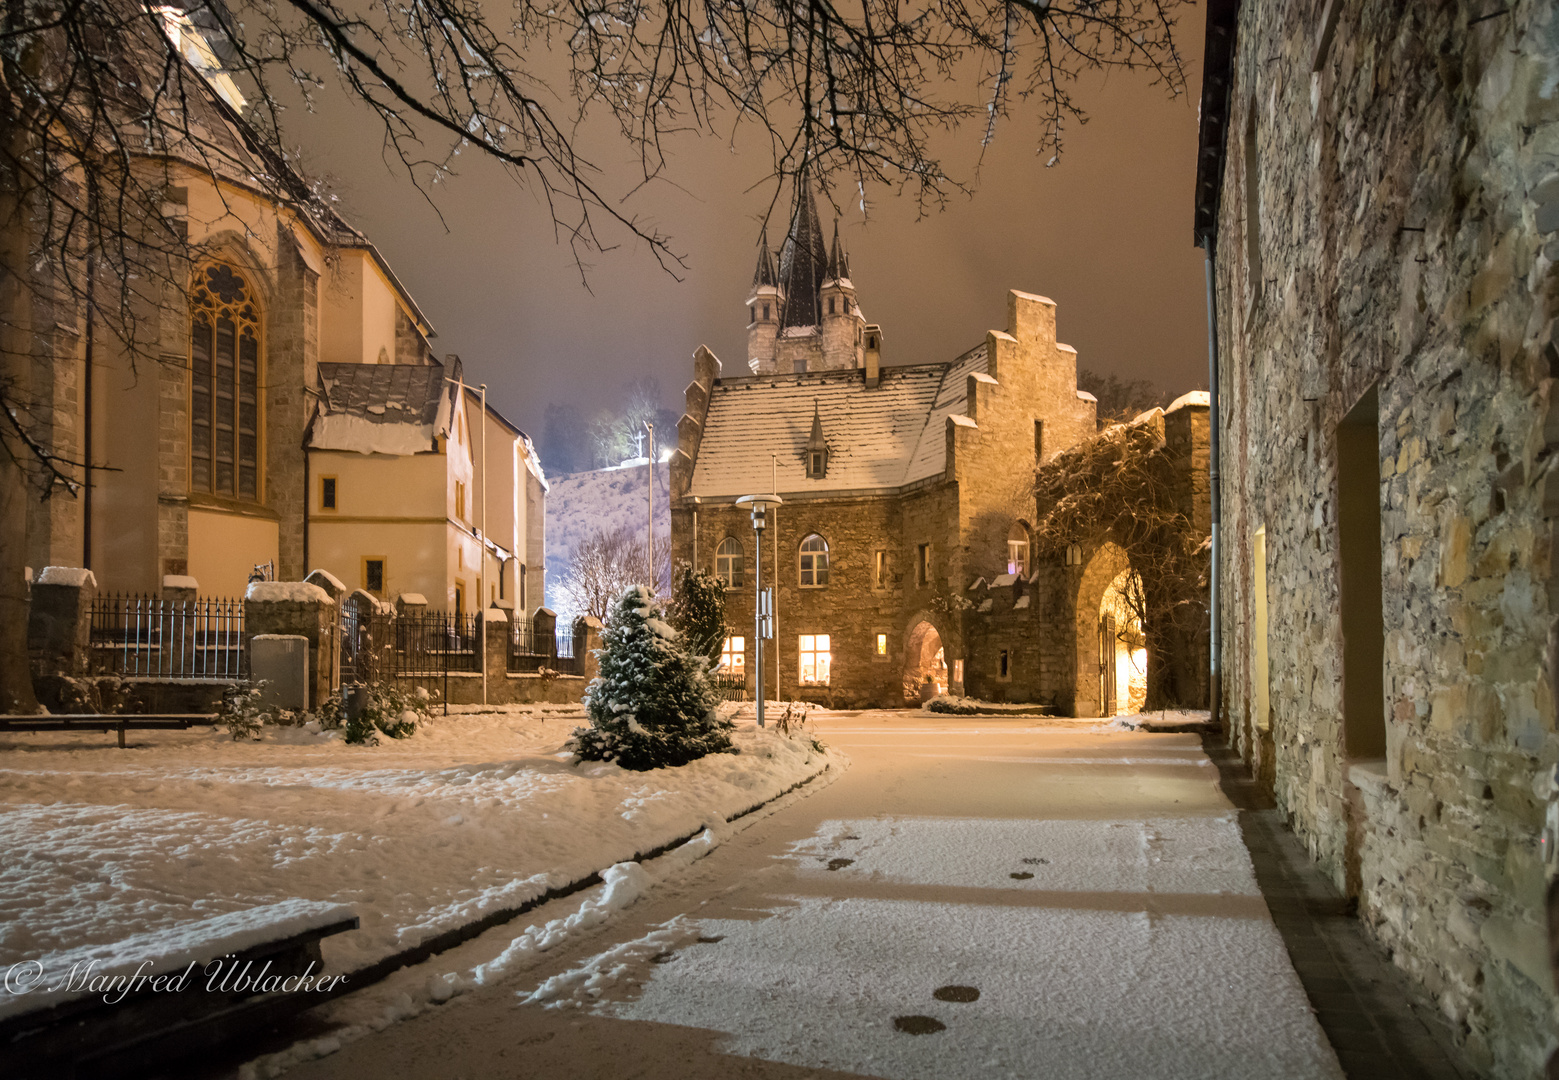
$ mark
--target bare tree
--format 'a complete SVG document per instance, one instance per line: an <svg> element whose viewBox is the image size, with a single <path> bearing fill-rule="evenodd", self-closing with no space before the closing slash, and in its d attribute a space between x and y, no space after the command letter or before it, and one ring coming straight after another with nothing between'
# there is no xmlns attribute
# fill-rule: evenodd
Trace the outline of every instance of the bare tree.
<svg viewBox="0 0 1559 1080"><path fill-rule="evenodd" d="M1096 398L1098 419L1102 422L1131 420L1144 411L1168 405L1171 397L1148 379L1123 379L1114 374L1102 376L1086 368L1080 368L1078 372L1078 389L1092 394Z"/></svg>
<svg viewBox="0 0 1559 1080"><path fill-rule="evenodd" d="M597 529L575 547L558 589L560 613L574 617L589 615L604 619L613 604L630 585L648 584L654 592L664 595L670 588L670 539L657 536L655 540L655 565L653 579L648 571L645 535L639 528L624 526L614 530Z"/></svg>
<svg viewBox="0 0 1559 1080"><path fill-rule="evenodd" d="M1043 148L1059 154L1065 124L1086 119L1071 93L1076 76L1088 70L1136 67L1177 94L1185 79L1173 38L1174 13L1189 0L958 0L905 10L893 0L866 0L849 12L825 0L701 0L596 0L581 4L519 0L500 22L475 0L8 0L0 9L0 669L0 709L33 708L25 657L25 524L36 499L77 493L86 464L54 450L47 385L56 358L70 353L59 327L112 337L131 358L153 359L158 312L185 290L194 252L164 200L181 169L240 184L345 231L320 186L308 181L283 138L284 104L291 95L341 94L363 107L382 129L386 154L428 195L446 182L465 151L496 161L539 195L579 263L626 240L642 244L673 274L683 265L666 236L621 208L624 193L667 172L662 138L688 130L730 135L746 124L760 131L773 160L771 210L786 177L809 175L866 203L868 187L910 192L924 208L967 186L946 173L931 147L937 133L974 118L985 142L1016 105L1041 118ZM603 110L638 156L642 176L610 186L574 143L579 121ZM550 86L546 76L558 70L567 85Z"/></svg>

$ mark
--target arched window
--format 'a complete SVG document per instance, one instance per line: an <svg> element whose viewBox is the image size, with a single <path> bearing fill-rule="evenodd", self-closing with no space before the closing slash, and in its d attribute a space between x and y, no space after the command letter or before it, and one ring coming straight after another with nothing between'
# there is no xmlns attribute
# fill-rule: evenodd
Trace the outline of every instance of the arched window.
<svg viewBox="0 0 1559 1080"><path fill-rule="evenodd" d="M744 554L740 542L732 537L726 537L717 547L715 571L718 578L728 587L737 587L743 584Z"/></svg>
<svg viewBox="0 0 1559 1080"><path fill-rule="evenodd" d="M803 587L821 587L828 585L829 571L829 560L828 545L822 537L816 534L811 534L804 539L801 545L799 555L799 584Z"/></svg>
<svg viewBox="0 0 1559 1080"><path fill-rule="evenodd" d="M226 265L205 266L197 275L190 298L191 323L190 490L252 501L260 499L258 433L260 427L258 385L262 351L260 320L251 289L243 277Z"/></svg>
<svg viewBox="0 0 1559 1080"><path fill-rule="evenodd" d="M1030 542L1027 527L1022 521L1016 521L1010 528L1007 544L1008 552L1007 574L1026 575L1028 571Z"/></svg>

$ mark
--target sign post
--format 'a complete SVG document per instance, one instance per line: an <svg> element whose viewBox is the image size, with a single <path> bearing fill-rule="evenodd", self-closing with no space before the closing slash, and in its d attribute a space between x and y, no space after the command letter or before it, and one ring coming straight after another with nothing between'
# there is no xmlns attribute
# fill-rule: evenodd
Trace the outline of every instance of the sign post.
<svg viewBox="0 0 1559 1080"><path fill-rule="evenodd" d="M764 698L764 674L763 661L765 637L772 634L772 591L764 589L762 579L762 543L768 508L782 505L782 500L776 494L761 494L739 497L735 505L750 507L755 535L754 648L757 726L765 727Z"/></svg>

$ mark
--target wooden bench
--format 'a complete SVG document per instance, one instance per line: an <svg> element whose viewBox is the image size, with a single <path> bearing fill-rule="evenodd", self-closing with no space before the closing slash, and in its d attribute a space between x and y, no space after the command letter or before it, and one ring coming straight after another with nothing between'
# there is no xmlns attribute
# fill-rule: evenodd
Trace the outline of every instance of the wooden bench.
<svg viewBox="0 0 1559 1080"><path fill-rule="evenodd" d="M126 732L131 729L144 730L186 730L194 726L214 726L218 721L216 714L161 714L133 715L129 714L101 715L88 714L68 715L12 715L0 716L0 733L11 731L40 732L82 730L107 732L117 731L119 748L126 748Z"/></svg>
<svg viewBox="0 0 1559 1080"><path fill-rule="evenodd" d="M358 917L345 905L295 899L137 935L111 945L80 948L39 958L46 978L30 994L0 993L0 1057L7 1080L77 1080L162 1074L174 1062L214 1050L259 1027L269 1026L350 990L344 977L323 975L320 939L359 927ZM145 978L127 992L46 992L74 970L110 977L140 972ZM187 971L183 987L171 990L169 983ZM151 989L156 976L164 976L163 985Z"/></svg>

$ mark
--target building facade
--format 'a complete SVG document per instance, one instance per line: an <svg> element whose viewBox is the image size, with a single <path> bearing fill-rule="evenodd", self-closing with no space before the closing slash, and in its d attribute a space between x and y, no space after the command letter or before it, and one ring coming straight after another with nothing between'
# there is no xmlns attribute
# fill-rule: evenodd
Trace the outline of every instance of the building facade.
<svg viewBox="0 0 1559 1080"><path fill-rule="evenodd" d="M783 251L813 253L811 270L800 270L795 255L776 272L763 246L748 301L754 329L748 374L728 378L713 353L699 349L672 466L672 557L717 572L729 585L726 666L752 672L756 541L741 495L772 492L784 499L762 532L763 588L776 588L777 648L766 648L768 693L847 706L899 706L936 691L1047 704L1067 714L1095 715L1116 697L1100 692L1100 616L1108 586L1130 566L1106 528L1077 536L1075 559L1037 547L1029 528L1038 517L1033 470L1099 435L1092 395L1077 391L1077 353L1056 339L1056 305L1045 297L1014 291L1008 295L1008 326L949 362L885 365L880 327L862 322L860 357L826 350L829 290L849 278L840 244L824 253L810 196L802 189ZM1185 453L1176 458L1188 478L1206 458L1206 397L1190 395L1167 414L1157 409L1139 420ZM784 333L818 346L803 364L765 350ZM784 308L763 313L763 297L783 297ZM759 333L768 317L779 331Z"/></svg>
<svg viewBox="0 0 1559 1080"><path fill-rule="evenodd" d="M1245 4L1223 0L1209 5L1196 210L1197 239L1212 260L1217 332L1223 717L1229 736L1383 948L1439 1003L1481 1073L1538 1078L1556 1044L1540 833L1559 744L1555 729L1555 647L1559 632L1555 379L1559 374L1559 13L1552 4L1386 3L1378 0Z"/></svg>

